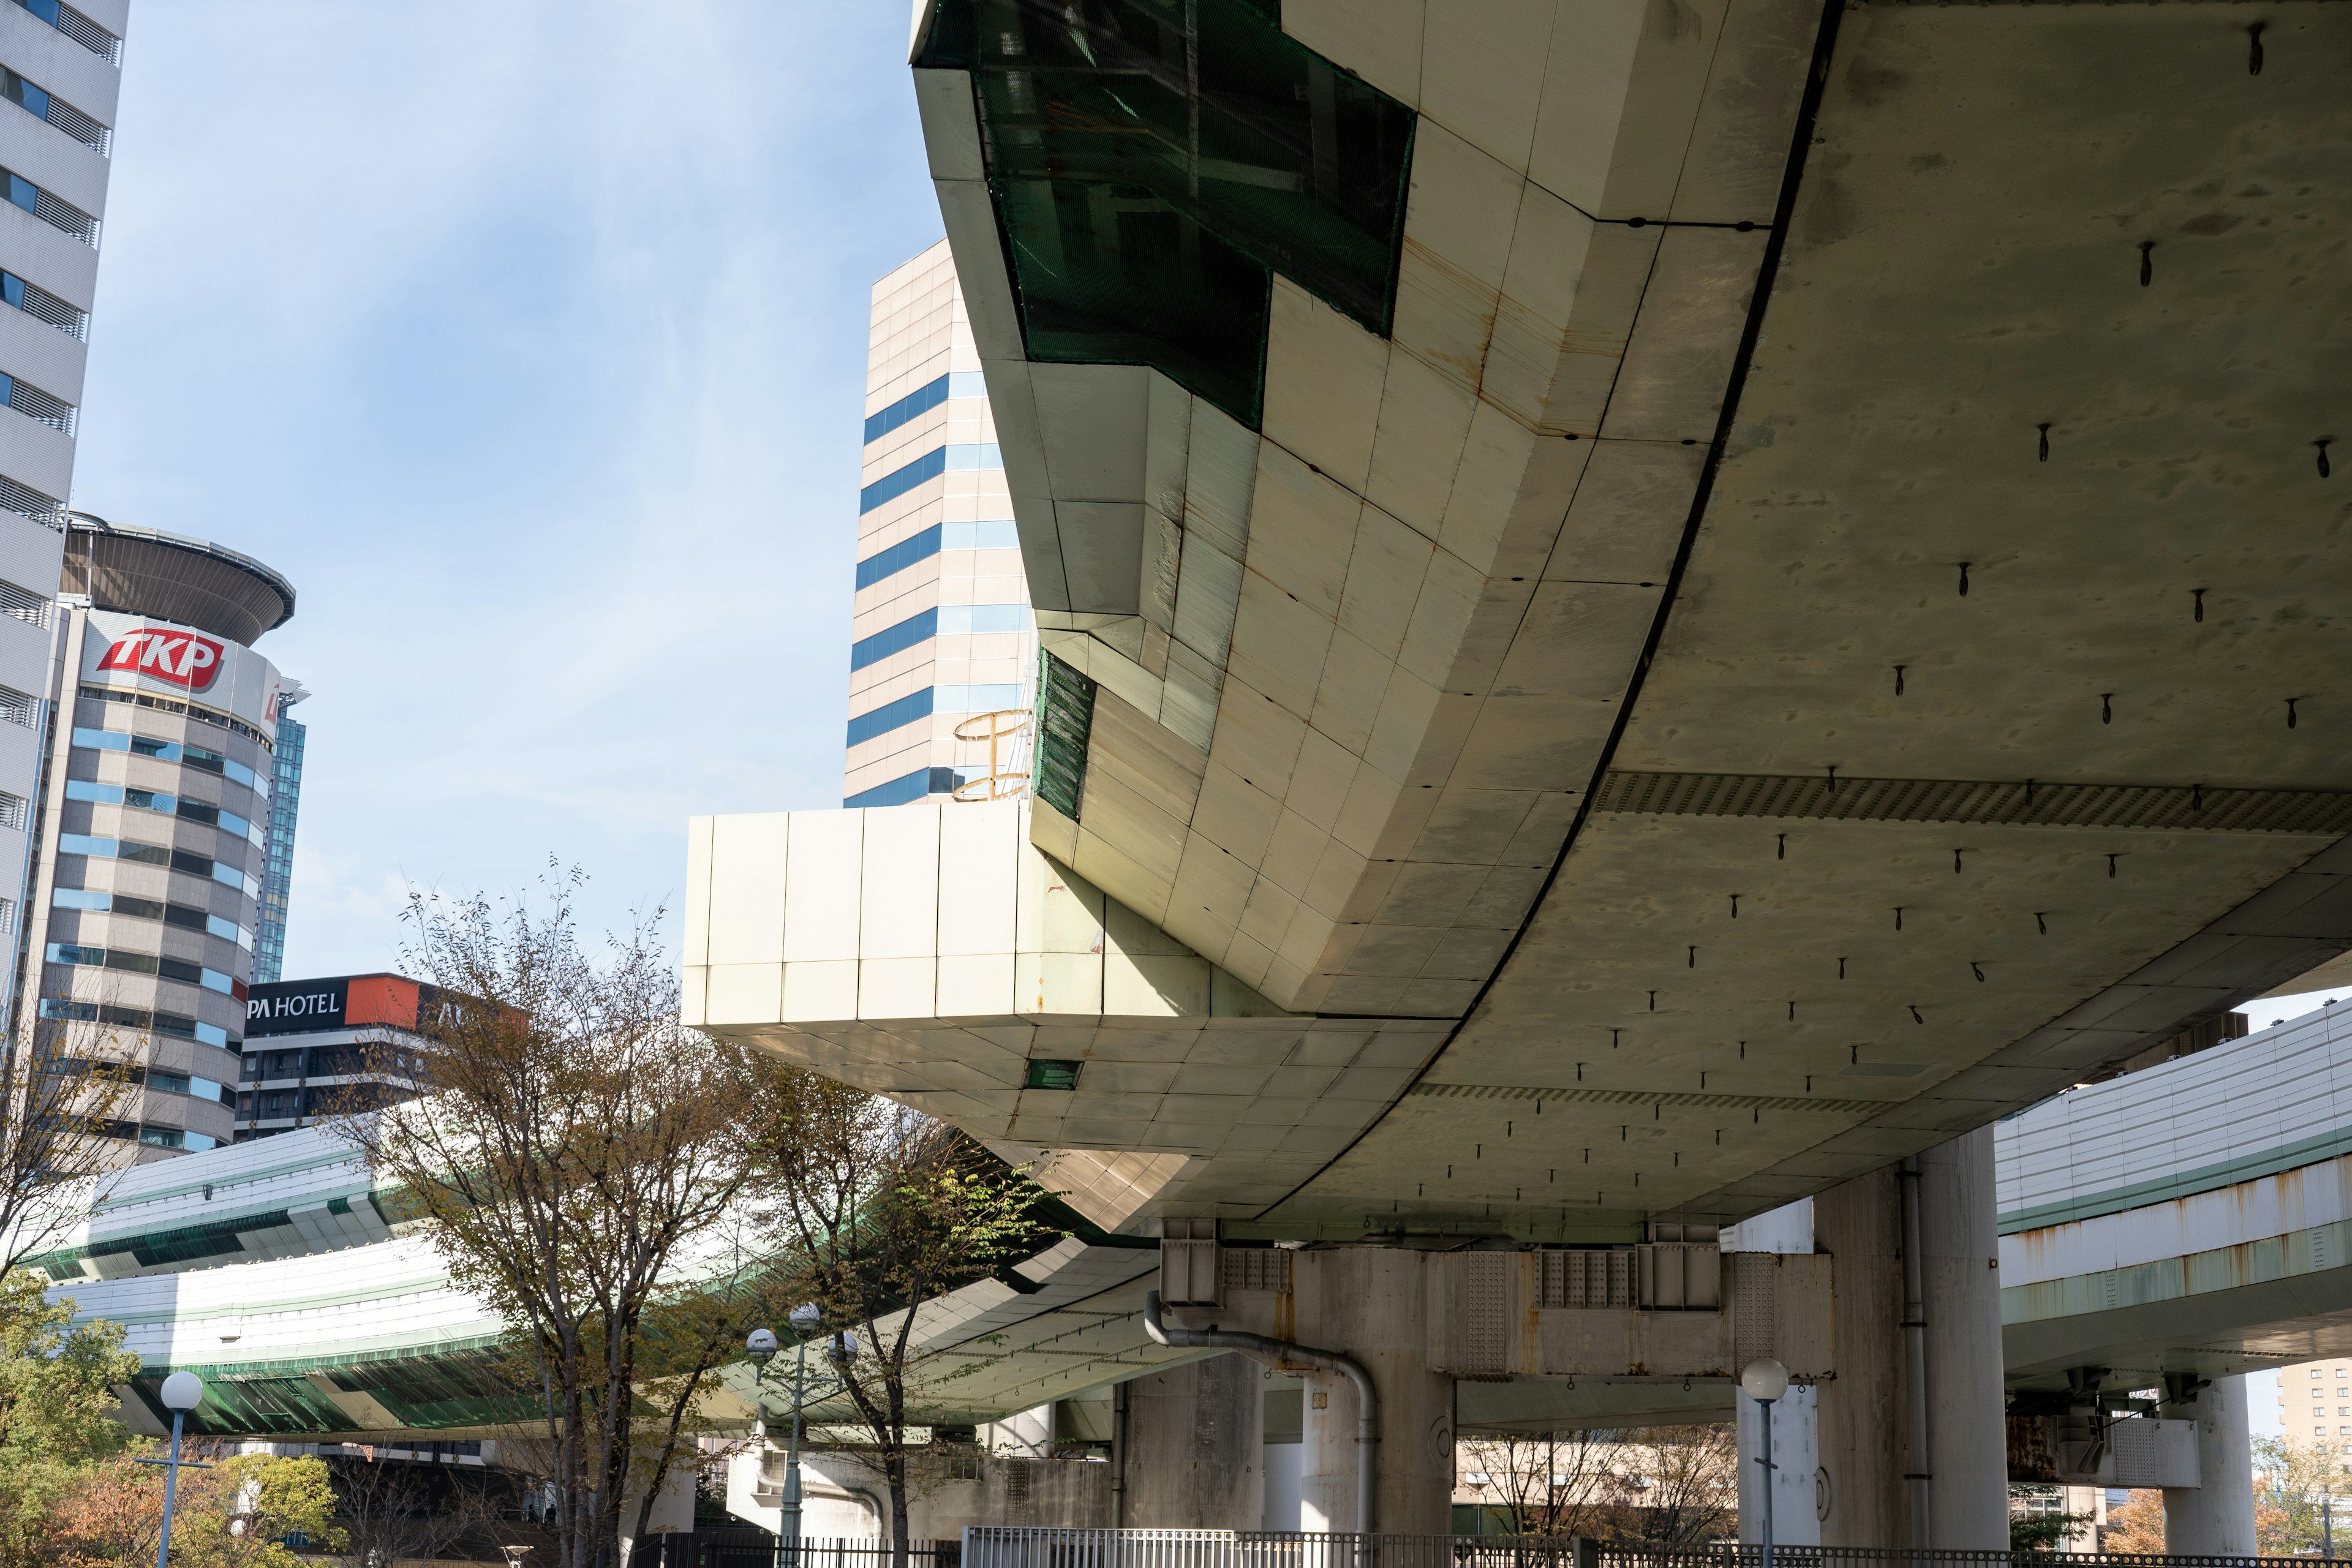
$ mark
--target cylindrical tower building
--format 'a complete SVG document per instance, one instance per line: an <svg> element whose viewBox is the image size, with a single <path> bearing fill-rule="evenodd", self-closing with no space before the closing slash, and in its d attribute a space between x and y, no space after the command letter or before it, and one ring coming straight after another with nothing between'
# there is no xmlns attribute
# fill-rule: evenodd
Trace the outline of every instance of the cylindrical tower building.
<svg viewBox="0 0 2352 1568"><path fill-rule="evenodd" d="M25 953L40 1018L99 1025L110 1055L132 1060L142 1085L115 1126L130 1156L146 1160L231 1141L246 1007L265 874L276 720L286 681L250 645L294 614L295 592L281 575L257 561L208 542L68 515L51 704Z"/></svg>

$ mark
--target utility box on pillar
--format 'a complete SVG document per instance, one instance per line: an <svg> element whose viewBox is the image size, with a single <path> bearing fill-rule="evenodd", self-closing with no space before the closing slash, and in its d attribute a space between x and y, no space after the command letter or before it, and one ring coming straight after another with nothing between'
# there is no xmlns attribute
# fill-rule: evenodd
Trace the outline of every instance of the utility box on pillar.
<svg viewBox="0 0 2352 1568"><path fill-rule="evenodd" d="M1171 1306L1217 1305L1219 1300L1220 1274L1216 1224L1214 1220L1171 1218L1162 1220L1160 1299Z"/></svg>

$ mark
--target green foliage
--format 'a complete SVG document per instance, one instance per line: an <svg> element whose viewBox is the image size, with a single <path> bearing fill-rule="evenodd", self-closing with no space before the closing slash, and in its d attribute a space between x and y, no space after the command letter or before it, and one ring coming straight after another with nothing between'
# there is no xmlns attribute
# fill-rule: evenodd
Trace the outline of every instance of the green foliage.
<svg viewBox="0 0 2352 1568"><path fill-rule="evenodd" d="M2059 1510L2020 1510L2017 1503L2063 1503L2063 1488L2043 1484L2019 1484L2010 1488L2012 1507L2009 1518L2010 1545L2011 1551L2056 1551L2062 1547L2069 1536L2095 1521L2094 1514L2071 1514Z"/></svg>
<svg viewBox="0 0 2352 1568"><path fill-rule="evenodd" d="M2258 1548L2265 1555L2318 1554L2332 1537L2340 1541L2352 1531L2352 1473L2326 1445L2267 1436L2253 1442ZM2333 1508L2323 1500L2334 1496Z"/></svg>
<svg viewBox="0 0 2352 1568"><path fill-rule="evenodd" d="M303 1568L307 1560L281 1542L289 1535L306 1537L312 1550L340 1551L344 1533L332 1525L336 1501L328 1466L316 1458L294 1458L265 1454L244 1454L219 1462L213 1473L208 1504L174 1523L173 1556L194 1568Z"/></svg>
<svg viewBox="0 0 2352 1568"><path fill-rule="evenodd" d="M128 1382L141 1367L137 1354L123 1350L121 1325L102 1321L72 1328L73 1302L48 1303L38 1279L17 1269L0 1279L0 1563L24 1562L41 1541L51 1507L100 1461L124 1451L131 1436L108 1415L115 1404L114 1386Z"/></svg>

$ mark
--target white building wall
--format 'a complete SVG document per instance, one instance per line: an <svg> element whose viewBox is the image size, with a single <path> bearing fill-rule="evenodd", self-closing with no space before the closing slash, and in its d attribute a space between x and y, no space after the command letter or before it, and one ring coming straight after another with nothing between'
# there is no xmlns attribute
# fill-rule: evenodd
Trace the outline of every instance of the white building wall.
<svg viewBox="0 0 2352 1568"><path fill-rule="evenodd" d="M0 63L65 104L110 129L116 122L121 68L115 58L98 54L18 5L0 4ZM99 220L104 218L110 160L14 101L0 101L0 165ZM0 202L0 269L86 314L93 306L98 249L11 202ZM87 338L0 301L0 373L79 408L85 383ZM70 501L75 439L13 406L0 405L0 475L62 506ZM55 601L63 553L62 519L0 509L0 583ZM58 616L19 609L0 622L0 684L30 697L47 696ZM17 986L18 932L31 880L27 834L0 829L0 898L7 901L0 939L0 979L13 998ZM38 799L43 719L37 715L31 728L0 723L0 792L30 803ZM129 0L78 0L76 9L121 37Z"/></svg>
<svg viewBox="0 0 2352 1568"><path fill-rule="evenodd" d="M947 470L860 515L856 558L862 563L940 527L940 549L856 591L852 637L858 642L926 612L948 608L937 635L851 671L848 712L852 720L931 689L932 711L845 747L845 804L897 805L934 792L928 770L951 770L961 780L988 772L989 745L955 738L957 724L980 712L1030 706L1036 643L1009 498L970 322L944 240L880 279L873 289L866 412L870 417L948 377L950 396L866 443L860 485L869 487L943 447L950 456ZM961 629L951 613L964 606L1018 606L1017 625L1006 629ZM1012 763L1002 747L1000 768Z"/></svg>

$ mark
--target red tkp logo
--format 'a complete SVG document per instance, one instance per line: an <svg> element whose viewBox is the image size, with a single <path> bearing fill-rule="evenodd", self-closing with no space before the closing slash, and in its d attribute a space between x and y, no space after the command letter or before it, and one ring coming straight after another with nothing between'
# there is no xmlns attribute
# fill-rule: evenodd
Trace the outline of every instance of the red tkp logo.
<svg viewBox="0 0 2352 1568"><path fill-rule="evenodd" d="M206 690L217 677L222 662L222 644L213 639L188 632L138 629L125 632L111 644L97 667L102 670L123 670L149 676L193 692Z"/></svg>

